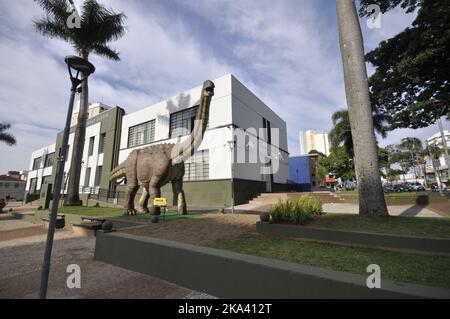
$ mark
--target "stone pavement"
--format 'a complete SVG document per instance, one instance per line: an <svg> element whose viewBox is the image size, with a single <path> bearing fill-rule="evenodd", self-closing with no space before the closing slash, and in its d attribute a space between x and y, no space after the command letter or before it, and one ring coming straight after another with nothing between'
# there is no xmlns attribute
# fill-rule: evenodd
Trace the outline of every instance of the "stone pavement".
<svg viewBox="0 0 450 319"><path fill-rule="evenodd" d="M416 205L398 205L393 206L388 206L388 211L391 216L428 217L441 217L440 215L430 210L425 207ZM324 204L323 209L325 213L350 214L358 214L359 208L358 204L344 203L331 203L329 204Z"/></svg>
<svg viewBox="0 0 450 319"><path fill-rule="evenodd" d="M207 298L207 295L193 291L156 278L144 275L93 260L94 255L95 237L77 237L68 231L56 231L53 249L52 262L48 294L48 298L146 298L150 299L157 298ZM0 218L0 299L15 298L37 298L40 281L40 274L46 238L46 234L25 234L21 237L11 239L5 235L12 231L19 232L35 228L36 226L27 222L18 220L12 220L3 214ZM66 282L69 275L66 271L69 264L78 264L81 269L81 289L68 289Z"/></svg>

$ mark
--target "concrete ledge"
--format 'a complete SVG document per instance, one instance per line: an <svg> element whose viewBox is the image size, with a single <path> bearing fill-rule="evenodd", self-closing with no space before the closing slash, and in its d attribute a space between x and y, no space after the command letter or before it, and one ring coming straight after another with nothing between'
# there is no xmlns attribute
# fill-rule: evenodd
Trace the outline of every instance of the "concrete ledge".
<svg viewBox="0 0 450 319"><path fill-rule="evenodd" d="M370 289L366 287L366 277L357 275L253 256L246 255L210 248L196 246L152 238L142 237L124 233L104 233L98 232L96 239L95 259L104 262L134 271L160 278L191 289L208 293L221 298L450 298L450 290L409 284L400 284L386 280L382 280L380 289Z"/></svg>
<svg viewBox="0 0 450 319"><path fill-rule="evenodd" d="M397 249L430 253L450 254L450 239L427 237L405 236L386 234L362 232L336 230L321 228L315 228L267 223L257 222L256 227L257 231L262 234L301 238L325 241L339 242L359 245Z"/></svg>

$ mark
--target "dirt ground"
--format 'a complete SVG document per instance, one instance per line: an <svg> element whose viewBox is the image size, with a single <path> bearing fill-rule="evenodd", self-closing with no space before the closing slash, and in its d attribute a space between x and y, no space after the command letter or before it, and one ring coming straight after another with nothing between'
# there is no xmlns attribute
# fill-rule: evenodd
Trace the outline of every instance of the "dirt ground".
<svg viewBox="0 0 450 319"><path fill-rule="evenodd" d="M121 230L123 232L141 236L153 237L163 239L170 240L197 245L209 246L220 240L232 239L240 237L242 235L257 235L256 230L256 223L259 219L259 215L227 214L218 214L206 214L196 218L190 219L183 219L166 222L161 221L156 224L151 224L134 228Z"/></svg>
<svg viewBox="0 0 450 319"><path fill-rule="evenodd" d="M51 269L49 281L48 298L67 299L87 298L91 299L102 298L113 299L118 298L149 299L172 298L200 299L211 298L211 296L192 291L160 279L130 271L94 260L95 237L77 237L72 232L58 230L55 234L55 239L53 248ZM0 299L37 298L40 283L41 267L43 259L46 236L46 231L40 227L24 221L10 219L7 215L1 215L0 223ZM67 265L78 264L81 271L81 288L69 289L66 284L68 276Z"/></svg>

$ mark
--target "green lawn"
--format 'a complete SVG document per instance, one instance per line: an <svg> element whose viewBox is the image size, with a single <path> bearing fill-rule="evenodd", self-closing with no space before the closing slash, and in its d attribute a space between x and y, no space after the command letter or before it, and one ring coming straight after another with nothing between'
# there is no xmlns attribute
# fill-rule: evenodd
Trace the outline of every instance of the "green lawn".
<svg viewBox="0 0 450 319"><path fill-rule="evenodd" d="M58 209L58 213L63 214L69 214L85 216L96 216L115 217L123 215L123 209L121 208L96 207L79 206L63 206Z"/></svg>
<svg viewBox="0 0 450 319"><path fill-rule="evenodd" d="M335 214L326 214L316 218L306 225L306 227L312 227L329 228L341 230L366 231L370 232L417 236L436 237L450 238L450 218L406 217L399 216L379 217L365 217L357 215Z"/></svg>
<svg viewBox="0 0 450 319"><path fill-rule="evenodd" d="M307 265L321 267L339 271L365 275L369 275L366 271L367 266L371 264L379 264L382 278L401 282L412 283L430 286L450 288L450 256L437 256L403 253L371 248L358 247L298 240L267 237L259 237L243 237L239 239L222 241L216 244L215 248L223 249L245 254L253 255Z"/></svg>

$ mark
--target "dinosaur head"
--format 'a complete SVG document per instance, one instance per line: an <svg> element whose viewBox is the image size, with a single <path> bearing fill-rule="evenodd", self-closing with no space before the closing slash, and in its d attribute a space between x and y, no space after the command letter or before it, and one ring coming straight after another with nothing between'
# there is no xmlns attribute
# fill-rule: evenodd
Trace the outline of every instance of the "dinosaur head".
<svg viewBox="0 0 450 319"><path fill-rule="evenodd" d="M209 80L206 80L203 85L202 92L203 95L207 97L211 97L214 96L214 92L215 86L213 82Z"/></svg>

